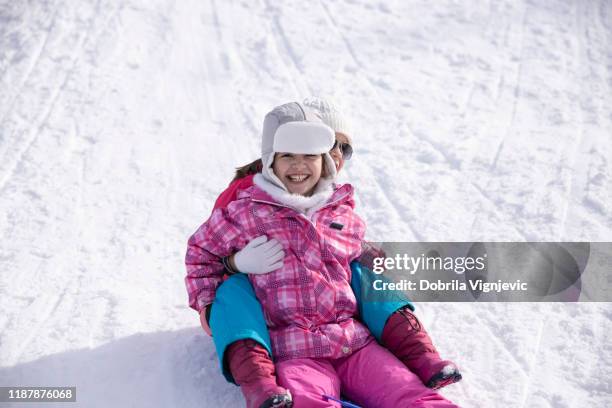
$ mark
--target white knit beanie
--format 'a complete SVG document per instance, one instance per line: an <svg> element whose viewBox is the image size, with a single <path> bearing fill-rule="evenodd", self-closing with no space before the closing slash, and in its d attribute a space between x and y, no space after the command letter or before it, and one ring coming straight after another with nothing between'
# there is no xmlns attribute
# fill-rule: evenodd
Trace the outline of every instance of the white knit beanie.
<svg viewBox="0 0 612 408"><path fill-rule="evenodd" d="M341 107L331 98L309 97L304 99L303 105L315 111L324 123L332 128L336 132L344 134L347 138L350 145L353 146L352 133L352 129L348 119L341 113Z"/></svg>

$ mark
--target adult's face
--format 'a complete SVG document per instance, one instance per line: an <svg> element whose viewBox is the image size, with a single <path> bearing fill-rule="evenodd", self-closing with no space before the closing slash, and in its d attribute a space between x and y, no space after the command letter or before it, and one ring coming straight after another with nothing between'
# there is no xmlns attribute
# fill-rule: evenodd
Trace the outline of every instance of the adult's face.
<svg viewBox="0 0 612 408"><path fill-rule="evenodd" d="M340 146L341 143L348 143L348 139L347 136L339 132L335 133L337 144L329 153L335 163L338 174L343 167L345 160L343 156L343 153Z"/></svg>

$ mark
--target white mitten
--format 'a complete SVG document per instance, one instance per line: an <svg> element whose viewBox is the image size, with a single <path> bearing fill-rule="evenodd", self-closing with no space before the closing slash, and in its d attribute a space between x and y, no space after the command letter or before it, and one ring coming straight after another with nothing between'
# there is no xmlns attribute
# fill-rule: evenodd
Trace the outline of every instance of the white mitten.
<svg viewBox="0 0 612 408"><path fill-rule="evenodd" d="M263 235L252 240L242 249L234 255L233 260L235 266L241 272L249 274L264 274L275 270L283 266L284 253L281 245L277 240L273 239L268 241L267 236Z"/></svg>

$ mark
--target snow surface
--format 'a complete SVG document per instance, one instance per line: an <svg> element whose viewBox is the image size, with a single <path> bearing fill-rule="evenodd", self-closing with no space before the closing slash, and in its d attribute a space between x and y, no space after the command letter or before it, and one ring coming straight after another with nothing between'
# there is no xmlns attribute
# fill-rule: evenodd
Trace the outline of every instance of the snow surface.
<svg viewBox="0 0 612 408"><path fill-rule="evenodd" d="M275 105L310 95L332 95L345 106L354 123L356 154L342 176L357 187L358 212L368 221L370 240L401 241L612 241L612 2L604 0L454 1L270 1L0 0L0 385L77 385L78 403L66 407L243 407L241 393L220 376L211 340L199 329L197 315L186 306L183 259L188 236L208 217L214 200L231 178L234 167L258 157L262 116ZM419 304L418 311L443 355L461 365L465 380L442 391L444 395L464 407L612 407L612 307L608 304L482 304Z"/></svg>

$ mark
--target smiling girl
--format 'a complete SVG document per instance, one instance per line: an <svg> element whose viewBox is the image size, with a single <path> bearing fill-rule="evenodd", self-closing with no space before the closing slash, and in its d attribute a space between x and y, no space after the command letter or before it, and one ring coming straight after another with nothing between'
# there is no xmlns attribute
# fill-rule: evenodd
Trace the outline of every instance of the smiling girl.
<svg viewBox="0 0 612 408"><path fill-rule="evenodd" d="M365 229L364 222L354 213L353 188L349 185L333 186L337 166L329 153L334 144L334 131L315 119L297 121L288 114L289 120L265 120L262 147L262 172L254 177L254 186L238 193L238 197L226 207L215 210L209 220L196 232L191 256L199 262L188 265L190 304L199 311L213 302L227 263L243 271L248 264L253 272L248 275L263 310L271 341L279 384L293 393L296 406L313 407L327 407L334 404L323 399L322 394L338 397L342 393L357 403L371 407L446 407L455 406L425 385L387 350L377 344L365 325L356 319L357 302L350 285L351 273L349 263L359 256ZM266 249L255 254L241 251L254 243ZM265 267L258 269L262 258L266 259ZM258 390L242 389L247 393Z"/></svg>

